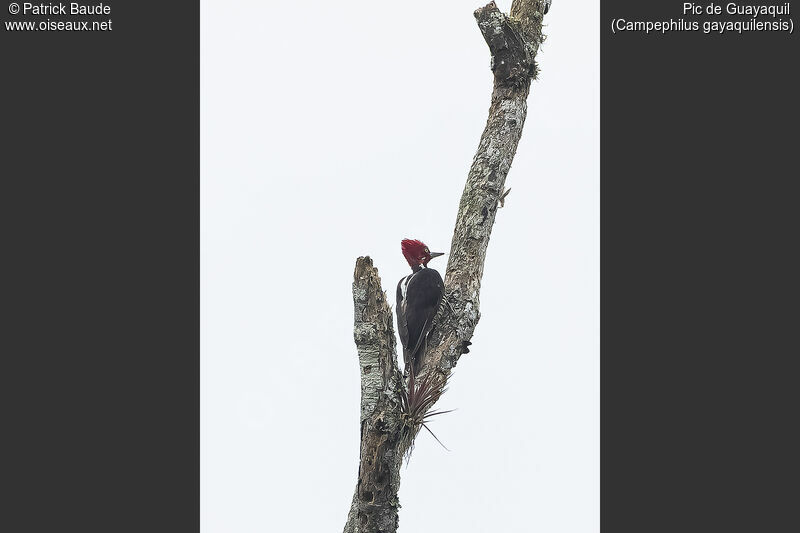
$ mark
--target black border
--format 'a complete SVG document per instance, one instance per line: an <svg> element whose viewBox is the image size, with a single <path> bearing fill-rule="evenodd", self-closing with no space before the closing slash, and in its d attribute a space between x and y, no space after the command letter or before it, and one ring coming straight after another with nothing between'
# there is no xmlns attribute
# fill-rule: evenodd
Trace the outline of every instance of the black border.
<svg viewBox="0 0 800 533"><path fill-rule="evenodd" d="M4 311L2 389L5 499L0 528L6 531L79 531L88 532L199 531L199 2L116 2L111 2L112 32L10 32L0 29L2 56L3 158L2 187ZM4 4L0 22L10 19Z"/></svg>
<svg viewBox="0 0 800 533"><path fill-rule="evenodd" d="M784 33L709 35L680 32L665 34L611 33L611 19L665 20L682 18L682 2L603 1L601 7L601 503L602 529L614 533L651 531L791 531L798 521L789 497L797 438L790 436L790 420L796 419L796 336L797 260L796 125L798 121L797 36Z"/></svg>

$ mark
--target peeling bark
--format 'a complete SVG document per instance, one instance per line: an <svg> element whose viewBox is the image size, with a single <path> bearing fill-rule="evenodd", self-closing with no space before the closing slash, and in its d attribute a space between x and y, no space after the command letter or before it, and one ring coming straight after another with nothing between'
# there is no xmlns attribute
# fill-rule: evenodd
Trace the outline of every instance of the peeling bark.
<svg viewBox="0 0 800 533"><path fill-rule="evenodd" d="M402 375L396 363L396 346L392 314L377 271L369 257L360 257L357 261L354 275L353 294L355 313L354 337L358 352L361 381L361 444L358 480L344 532L393 532L397 529L399 505L397 495L399 488L399 472L405 450L401 441L403 425L397 395L402 383Z"/></svg>
<svg viewBox="0 0 800 533"><path fill-rule="evenodd" d="M491 53L494 82L488 118L463 191L456 220L445 279L445 289L453 310L438 313L423 361L421 374L435 372L446 378L467 348L480 316L479 293L486 253L499 202L503 197L505 181L518 145L527 112L527 101L531 80L537 75L535 56L543 39L541 28L543 13L549 5L549 0L514 0L509 16L502 14L493 2L475 11L476 20ZM353 288L355 315L354 331L361 372L361 447L358 481L344 533L394 533L397 529L399 504L397 496L403 457L415 434L408 440L408 428L400 408L399 394L405 386L397 364L392 315L376 269L368 256L357 259Z"/></svg>

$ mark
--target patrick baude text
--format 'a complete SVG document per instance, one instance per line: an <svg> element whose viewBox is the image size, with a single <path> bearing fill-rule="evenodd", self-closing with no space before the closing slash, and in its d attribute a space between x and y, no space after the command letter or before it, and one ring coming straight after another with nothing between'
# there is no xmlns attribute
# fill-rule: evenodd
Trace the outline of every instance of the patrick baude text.
<svg viewBox="0 0 800 533"><path fill-rule="evenodd" d="M37 4L25 2L22 7L22 14L29 15L109 15L111 12L111 6L106 4L101 3L89 5L85 5L75 2L67 4L61 3L41 3Z"/></svg>

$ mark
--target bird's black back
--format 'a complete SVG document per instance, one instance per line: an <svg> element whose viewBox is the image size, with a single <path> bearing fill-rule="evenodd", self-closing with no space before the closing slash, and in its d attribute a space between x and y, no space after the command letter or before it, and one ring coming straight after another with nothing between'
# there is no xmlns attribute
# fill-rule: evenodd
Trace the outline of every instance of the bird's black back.
<svg viewBox="0 0 800 533"><path fill-rule="evenodd" d="M421 268L408 277L401 279L397 286L396 307L399 334L403 348L403 353L406 371L413 369L415 373L419 370L426 345L427 336L433 325L433 319L441 303L444 292L444 284L440 275L435 269L427 268ZM406 283L405 295L403 289L404 283Z"/></svg>

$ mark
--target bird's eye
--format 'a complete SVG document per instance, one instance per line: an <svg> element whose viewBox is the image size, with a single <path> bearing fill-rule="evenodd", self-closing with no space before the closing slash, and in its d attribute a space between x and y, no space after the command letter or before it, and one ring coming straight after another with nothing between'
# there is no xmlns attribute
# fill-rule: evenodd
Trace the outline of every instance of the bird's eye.
<svg viewBox="0 0 800 533"><path fill-rule="evenodd" d="M430 253L428 248L426 246L425 251L425 253L428 254Z"/></svg>

